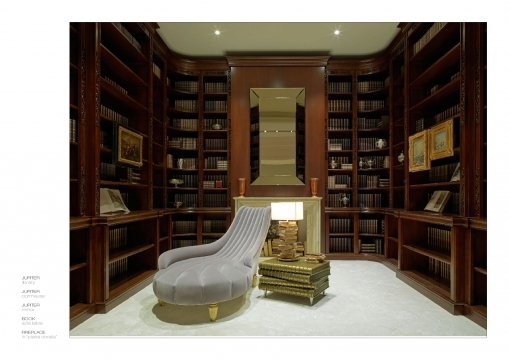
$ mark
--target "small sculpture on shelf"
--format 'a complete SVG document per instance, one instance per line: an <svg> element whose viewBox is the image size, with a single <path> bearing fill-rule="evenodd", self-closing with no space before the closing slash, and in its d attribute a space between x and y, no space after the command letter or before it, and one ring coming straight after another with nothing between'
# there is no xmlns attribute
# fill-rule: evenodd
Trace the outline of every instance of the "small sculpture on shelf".
<svg viewBox="0 0 509 360"><path fill-rule="evenodd" d="M380 138L380 139L377 140L375 144L376 146L376 148L381 149L385 148L387 145L387 143L385 139Z"/></svg>
<svg viewBox="0 0 509 360"><path fill-rule="evenodd" d="M344 207L348 207L350 201L349 197L345 194L344 193L341 199L341 203L343 206Z"/></svg>
<svg viewBox="0 0 509 360"><path fill-rule="evenodd" d="M222 130L222 125L219 123L215 123L211 126L213 130Z"/></svg>
<svg viewBox="0 0 509 360"><path fill-rule="evenodd" d="M184 160L181 158L180 157L177 161L177 165L178 169L183 169L183 164Z"/></svg>
<svg viewBox="0 0 509 360"><path fill-rule="evenodd" d="M183 202L181 201L175 201L173 204L176 209L180 208L183 204Z"/></svg>
<svg viewBox="0 0 509 360"><path fill-rule="evenodd" d="M398 162L401 164L403 164L405 157L404 153L402 150L399 155L397 157Z"/></svg>
<svg viewBox="0 0 509 360"><path fill-rule="evenodd" d="M372 168L374 161L372 159L368 159L367 162L367 164L369 169L373 169Z"/></svg>
<svg viewBox="0 0 509 360"><path fill-rule="evenodd" d="M338 167L338 163L334 160L336 159L332 159L330 162L330 168L332 169L336 169Z"/></svg>
<svg viewBox="0 0 509 360"><path fill-rule="evenodd" d="M365 164L362 158L359 160L359 169L363 169Z"/></svg>
<svg viewBox="0 0 509 360"><path fill-rule="evenodd" d="M179 187L177 186L183 184L183 180L179 179L172 178L172 179L168 180L170 181L168 182L176 187Z"/></svg>

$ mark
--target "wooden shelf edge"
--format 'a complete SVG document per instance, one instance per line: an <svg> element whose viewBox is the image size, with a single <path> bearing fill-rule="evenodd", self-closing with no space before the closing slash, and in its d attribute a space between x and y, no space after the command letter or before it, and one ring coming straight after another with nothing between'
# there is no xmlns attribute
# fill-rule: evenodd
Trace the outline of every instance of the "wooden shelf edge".
<svg viewBox="0 0 509 360"><path fill-rule="evenodd" d="M396 272L396 277L404 282L452 314L457 315L463 314L463 303L456 303L449 298L450 291L440 284L417 272L409 270L398 270Z"/></svg>
<svg viewBox="0 0 509 360"><path fill-rule="evenodd" d="M95 314L95 304L90 304L78 303L70 306L70 330L82 323Z"/></svg>
<svg viewBox="0 0 509 360"><path fill-rule="evenodd" d="M451 263L451 257L447 255L421 246L404 244L403 247L406 249L420 254L448 264L450 265Z"/></svg>
<svg viewBox="0 0 509 360"><path fill-rule="evenodd" d="M137 273L116 284L110 288L109 297L106 302L97 304L97 308L96 312L105 313L109 311L141 290L152 283L153 277L157 270L146 270ZM154 295L154 304L157 300Z"/></svg>

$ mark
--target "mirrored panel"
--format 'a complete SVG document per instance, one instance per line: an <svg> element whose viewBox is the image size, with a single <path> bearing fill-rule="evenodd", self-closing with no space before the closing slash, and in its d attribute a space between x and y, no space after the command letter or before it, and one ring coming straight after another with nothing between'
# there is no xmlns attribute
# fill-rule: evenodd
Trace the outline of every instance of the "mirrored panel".
<svg viewBox="0 0 509 360"><path fill-rule="evenodd" d="M305 163L305 88L252 88L250 92L251 150L250 158L252 185L304 185Z"/></svg>

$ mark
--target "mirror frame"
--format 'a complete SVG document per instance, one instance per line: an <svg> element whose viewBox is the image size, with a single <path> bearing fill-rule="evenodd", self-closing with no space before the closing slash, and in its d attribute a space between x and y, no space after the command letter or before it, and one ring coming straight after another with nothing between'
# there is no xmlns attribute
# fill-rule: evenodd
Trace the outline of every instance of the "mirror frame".
<svg viewBox="0 0 509 360"><path fill-rule="evenodd" d="M305 87L300 88L250 88L250 153L251 185L305 185ZM290 162L286 161L286 166L276 167L271 167L271 172L275 169L282 169L287 168L288 171L284 171L266 174L267 167L262 166L262 162L275 163L282 160L276 156L272 159L266 157L262 159L262 154L271 154L270 150L260 148L269 140L274 142L274 137L279 138L280 142L275 143L280 147L284 139L289 145L285 148L279 149L282 151L273 152L278 154L285 153L291 154ZM264 117L260 115L260 103L263 98L265 106L274 105L269 108L262 111L270 115ZM283 129L274 128L274 116L277 120L277 115L282 113L280 125ZM289 127L285 115L291 114L293 122ZM284 103L291 103L290 108L286 107L282 110L275 107L288 105Z"/></svg>

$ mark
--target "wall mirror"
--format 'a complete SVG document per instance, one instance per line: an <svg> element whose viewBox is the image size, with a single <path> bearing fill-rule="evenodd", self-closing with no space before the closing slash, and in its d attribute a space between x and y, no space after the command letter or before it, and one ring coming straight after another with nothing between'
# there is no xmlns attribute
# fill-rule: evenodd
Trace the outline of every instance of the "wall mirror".
<svg viewBox="0 0 509 360"><path fill-rule="evenodd" d="M251 143L250 149L251 185L304 185L305 173L305 88L250 88L250 128L251 134L250 139Z"/></svg>

